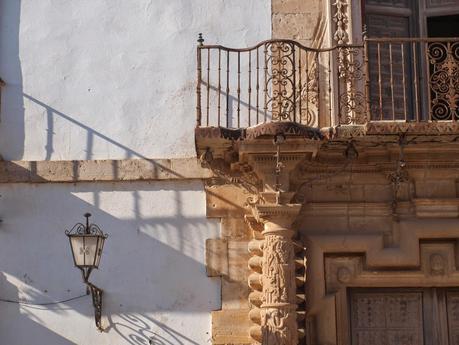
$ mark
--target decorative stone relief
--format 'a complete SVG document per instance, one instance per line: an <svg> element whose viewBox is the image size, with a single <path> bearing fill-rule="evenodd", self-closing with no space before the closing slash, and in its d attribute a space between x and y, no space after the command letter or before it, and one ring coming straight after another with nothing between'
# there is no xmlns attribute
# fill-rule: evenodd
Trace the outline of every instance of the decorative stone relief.
<svg viewBox="0 0 459 345"><path fill-rule="evenodd" d="M346 0L337 0L332 4L334 11L332 18L336 25L335 30L333 37L337 44L346 44L349 42L348 25L349 21L347 11L348 4Z"/></svg>
<svg viewBox="0 0 459 345"><path fill-rule="evenodd" d="M249 267L254 271L249 278L249 286L254 290L250 296L252 307L249 316L254 323L259 323L260 326L254 326L250 331L252 337L264 345L294 345L298 343L297 310L295 247L293 239L294 232L290 227L300 209L300 205L259 205L254 207L254 217L245 217L254 231L254 239L249 244L249 251L254 255L249 262ZM264 239L260 241L257 223L264 224L262 233ZM261 275L259 269L258 265L261 265Z"/></svg>
<svg viewBox="0 0 459 345"><path fill-rule="evenodd" d="M345 286L350 283L360 270L359 267L361 264L361 257L336 257L332 258L328 258L325 260L326 282L327 293L334 293L338 291L341 287Z"/></svg>
<svg viewBox="0 0 459 345"><path fill-rule="evenodd" d="M262 323L262 343L268 345L281 345L296 344L298 340L297 331L296 316L295 312L296 308L295 300L296 294L294 252L292 238L293 231L283 228L278 228L273 233L269 227L264 230L265 238L262 272L263 272L263 290L261 319Z"/></svg>
<svg viewBox="0 0 459 345"><path fill-rule="evenodd" d="M266 304L281 303L293 303L295 294L295 286L290 286L286 284L291 281L295 273L294 266L292 265L294 258L293 245L288 237L280 235L268 235L266 237L263 256L263 263L262 270L264 274L264 285L263 289L264 294L264 298L263 302Z"/></svg>
<svg viewBox="0 0 459 345"><path fill-rule="evenodd" d="M423 270L428 275L440 278L444 276L449 275L456 271L455 262L455 249L453 243L427 243L422 245L422 249L421 253Z"/></svg>
<svg viewBox="0 0 459 345"><path fill-rule="evenodd" d="M339 283L344 284L349 283L352 278L352 274L348 267L340 267L337 272L337 280Z"/></svg>
<svg viewBox="0 0 459 345"><path fill-rule="evenodd" d="M278 308L262 308L262 345L292 345L298 343L297 326L295 312L295 307L286 307L282 308L276 307Z"/></svg>
<svg viewBox="0 0 459 345"><path fill-rule="evenodd" d="M433 275L444 275L445 273L446 267L446 263L444 258L441 254L435 253L430 256L430 273Z"/></svg>

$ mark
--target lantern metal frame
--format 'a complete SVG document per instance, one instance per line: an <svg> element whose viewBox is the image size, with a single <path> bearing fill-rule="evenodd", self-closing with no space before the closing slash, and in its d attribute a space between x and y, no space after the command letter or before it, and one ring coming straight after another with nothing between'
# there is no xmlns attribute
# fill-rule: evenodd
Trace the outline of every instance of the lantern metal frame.
<svg viewBox="0 0 459 345"><path fill-rule="evenodd" d="M99 288L90 282L89 281L89 277L93 269L97 269L99 265L105 240L109 236L103 232L98 225L88 222L91 215L90 213L85 213L84 216L86 219L85 224L81 223L78 223L73 226L71 230L66 230L65 233L68 236L72 253L74 264L82 273L83 280L87 287L88 294L90 293L92 297L92 300L95 313L95 322L96 326L100 331L104 330L101 324L103 290ZM75 257L75 251L77 249L73 247L72 240L75 237L82 237L84 242L84 238L97 238L96 247L97 252L93 254L95 259L91 262L82 264L77 264Z"/></svg>

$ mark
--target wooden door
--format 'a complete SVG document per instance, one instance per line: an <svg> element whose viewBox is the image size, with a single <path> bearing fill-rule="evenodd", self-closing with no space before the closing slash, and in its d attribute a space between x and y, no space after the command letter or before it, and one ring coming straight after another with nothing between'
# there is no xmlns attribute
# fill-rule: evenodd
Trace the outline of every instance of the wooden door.
<svg viewBox="0 0 459 345"><path fill-rule="evenodd" d="M449 334L449 345L459 345L459 291L448 291L446 294L447 314Z"/></svg>
<svg viewBox="0 0 459 345"><path fill-rule="evenodd" d="M418 291L376 292L363 291L351 293L351 302L352 345L424 345L423 320L423 299L422 292Z"/></svg>
<svg viewBox="0 0 459 345"><path fill-rule="evenodd" d="M349 295L350 308L351 338L351 345L459 345L459 291L451 289L432 288L430 289L351 289Z"/></svg>

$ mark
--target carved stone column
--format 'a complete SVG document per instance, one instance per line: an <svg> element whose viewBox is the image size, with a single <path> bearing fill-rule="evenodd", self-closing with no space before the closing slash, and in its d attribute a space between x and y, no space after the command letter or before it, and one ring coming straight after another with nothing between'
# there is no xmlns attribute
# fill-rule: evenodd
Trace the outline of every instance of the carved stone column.
<svg viewBox="0 0 459 345"><path fill-rule="evenodd" d="M249 269L248 284L251 290L248 296L248 317L250 321L247 334L251 344L274 345L297 345L304 336L305 298L304 288L305 276L305 251L302 245L295 242L296 235L292 225L300 210L300 205L293 204L296 191L290 189L292 174L300 162L309 161L315 157L321 145L322 134L319 130L299 124L283 121L275 121L240 130L234 130L214 128L197 128L196 139L198 154L202 162L211 168L219 178L244 190L247 197L243 200L238 200L229 195L222 195L217 199L208 196L208 208L214 216L228 215L232 213L236 217L244 216L252 232L251 239L247 244L250 255L247 264ZM236 332L232 330L225 333L225 344L242 342L242 336L232 336ZM218 210L218 205L223 200L229 204L227 211ZM226 323L238 323L235 319Z"/></svg>
<svg viewBox="0 0 459 345"><path fill-rule="evenodd" d="M262 303L260 307L262 345L294 345L298 343L298 335L296 311L296 275L294 241L293 242L294 231L291 226L300 210L300 205L292 204L285 205L259 205L254 208L254 215L257 220L265 225L262 233L264 238L261 281L262 285Z"/></svg>

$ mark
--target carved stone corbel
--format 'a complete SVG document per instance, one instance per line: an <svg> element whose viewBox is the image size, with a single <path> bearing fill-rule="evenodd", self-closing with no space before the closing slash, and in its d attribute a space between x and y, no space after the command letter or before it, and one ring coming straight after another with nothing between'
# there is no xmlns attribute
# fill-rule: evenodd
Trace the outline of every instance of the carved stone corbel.
<svg viewBox="0 0 459 345"><path fill-rule="evenodd" d="M197 145L202 164L210 168L218 179L206 187L208 208L206 214L216 217L228 216L233 217L244 216L252 233L252 239L248 244L248 249L251 256L246 263L251 272L248 277L248 284L252 291L249 295L249 319L253 324L248 331L251 341L265 345L297 345L299 337L304 336L304 327L296 324L305 320L304 309L297 313L297 305L304 302L305 263L303 246L294 243L296 233L292 225L300 212L301 204L291 204L295 191L291 190L291 174L301 162L315 157L321 144L317 139L321 138L321 134L304 127L285 122L273 122L244 130L245 140L225 142L218 146L205 146L212 141L197 139ZM232 271L229 262L227 270ZM232 191L225 195L224 190ZM214 265L219 270L221 265Z"/></svg>

